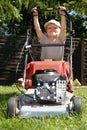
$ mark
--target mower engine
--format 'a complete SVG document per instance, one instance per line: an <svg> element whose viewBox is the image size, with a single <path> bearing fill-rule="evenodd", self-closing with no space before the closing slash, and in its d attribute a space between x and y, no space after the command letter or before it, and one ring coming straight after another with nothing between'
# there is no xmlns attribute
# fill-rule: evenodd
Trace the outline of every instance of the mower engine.
<svg viewBox="0 0 87 130"><path fill-rule="evenodd" d="M66 85L66 80L64 77L63 79L59 77L61 76L58 75L58 72L55 70L39 70L34 74L33 81L33 85L35 88L35 97L37 101L37 102L42 103L50 103L63 104L65 103L66 95L67 86Z"/></svg>

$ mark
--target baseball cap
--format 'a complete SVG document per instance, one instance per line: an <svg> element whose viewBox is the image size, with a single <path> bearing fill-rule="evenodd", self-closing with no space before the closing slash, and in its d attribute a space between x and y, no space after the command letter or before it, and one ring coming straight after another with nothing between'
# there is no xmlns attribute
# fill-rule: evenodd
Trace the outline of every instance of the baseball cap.
<svg viewBox="0 0 87 130"><path fill-rule="evenodd" d="M51 23L56 25L61 28L60 22L59 22L54 19L50 20L44 24L44 25L45 30L50 23Z"/></svg>

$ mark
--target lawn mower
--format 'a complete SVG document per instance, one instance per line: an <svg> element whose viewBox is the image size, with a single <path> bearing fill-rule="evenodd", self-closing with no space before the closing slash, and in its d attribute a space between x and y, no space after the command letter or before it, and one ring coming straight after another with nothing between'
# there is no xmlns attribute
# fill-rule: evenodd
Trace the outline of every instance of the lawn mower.
<svg viewBox="0 0 87 130"><path fill-rule="evenodd" d="M69 115L71 111L75 112L76 114L80 114L81 112L81 101L80 97L75 96L72 89L72 65L72 35L72 23L70 19L69 19L70 23L70 37L71 41L70 48L70 55L69 61L63 61L65 60L59 61L54 61L51 59L46 59L43 61L32 61L28 63L27 64L28 55L26 52L25 59L25 63L23 79L22 84L24 90L27 90L21 94L17 96L12 97L8 100L7 107L7 112L8 116L13 116L20 115L20 117L35 117L52 116L65 115ZM26 41L24 45L25 51L27 48L28 52L32 47L33 45L34 47L36 46L40 47L45 46L43 47L52 46L66 46L63 44L28 44L29 39L30 35L29 36L29 31L27 31L27 37ZM49 8L45 9L38 9L38 11L49 11ZM50 8L51 12L52 11L56 10L56 8ZM66 11L66 16L69 18L69 16L67 12Z"/></svg>

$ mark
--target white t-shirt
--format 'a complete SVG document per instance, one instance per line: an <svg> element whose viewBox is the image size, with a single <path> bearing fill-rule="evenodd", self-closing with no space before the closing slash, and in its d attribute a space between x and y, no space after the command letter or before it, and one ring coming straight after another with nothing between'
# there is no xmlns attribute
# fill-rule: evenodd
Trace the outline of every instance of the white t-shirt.
<svg viewBox="0 0 87 130"><path fill-rule="evenodd" d="M41 52L41 60L48 59L61 60L63 60L64 54L64 46L49 46L47 47L42 47ZM46 43L50 44L53 44L55 42L53 41L49 41L48 37L47 36L43 34L42 38L40 39L39 40L40 44L48 44ZM59 37L58 38L59 43L57 44L65 44L65 41L61 41L63 40Z"/></svg>

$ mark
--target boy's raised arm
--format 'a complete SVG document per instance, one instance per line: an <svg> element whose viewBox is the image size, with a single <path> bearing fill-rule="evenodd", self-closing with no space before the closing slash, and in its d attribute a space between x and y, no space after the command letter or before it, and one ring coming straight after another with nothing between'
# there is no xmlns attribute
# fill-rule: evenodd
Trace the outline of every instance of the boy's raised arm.
<svg viewBox="0 0 87 130"><path fill-rule="evenodd" d="M66 10L66 8L61 6L59 8L59 13L61 17L61 30L60 35L63 41L64 40L66 39L66 14L64 10Z"/></svg>
<svg viewBox="0 0 87 130"><path fill-rule="evenodd" d="M37 36L39 39L41 38L43 33L42 32L41 28L40 27L39 19L38 18L38 14L37 7L34 7L32 10L33 17L34 21L34 25Z"/></svg>

